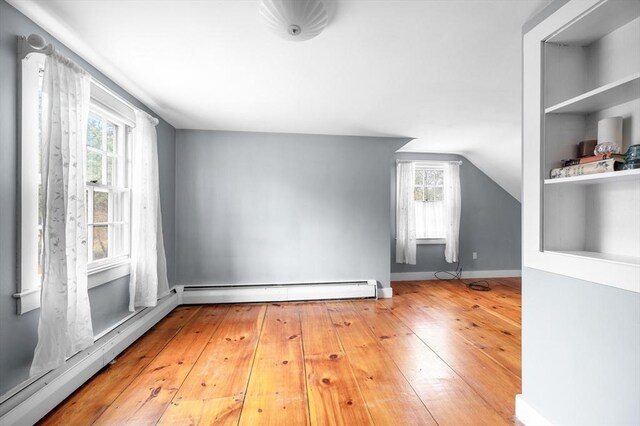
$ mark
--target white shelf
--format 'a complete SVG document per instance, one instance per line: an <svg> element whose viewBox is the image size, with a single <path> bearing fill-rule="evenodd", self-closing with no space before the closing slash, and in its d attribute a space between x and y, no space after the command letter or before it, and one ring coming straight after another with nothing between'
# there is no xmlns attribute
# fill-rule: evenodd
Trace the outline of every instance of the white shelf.
<svg viewBox="0 0 640 426"><path fill-rule="evenodd" d="M640 169L635 169L631 170L626 170L602 173L576 176L571 177L548 179L543 180L545 185L560 184L566 184L587 185L635 180L640 184Z"/></svg>
<svg viewBox="0 0 640 426"><path fill-rule="evenodd" d="M627 1L609 0L599 4L594 10L575 21L562 28L545 41L563 45L583 46L588 45L615 30L640 17L640 3L636 1Z"/></svg>
<svg viewBox="0 0 640 426"><path fill-rule="evenodd" d="M617 255L597 252L583 251L563 251L545 250L546 253L550 253L575 257L580 257L600 260L610 262L634 266L640 266L640 257L630 256Z"/></svg>
<svg viewBox="0 0 640 426"><path fill-rule="evenodd" d="M586 114L594 112L618 105L640 98L640 73L635 73L609 84L605 85L570 99L549 107L545 109L545 113Z"/></svg>

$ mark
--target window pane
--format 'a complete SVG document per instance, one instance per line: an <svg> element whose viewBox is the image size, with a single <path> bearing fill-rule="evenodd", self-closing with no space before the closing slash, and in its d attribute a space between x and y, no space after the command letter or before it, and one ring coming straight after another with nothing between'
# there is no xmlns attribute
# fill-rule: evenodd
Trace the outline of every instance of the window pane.
<svg viewBox="0 0 640 426"><path fill-rule="evenodd" d="M94 190L93 201L93 223L108 222L108 193Z"/></svg>
<svg viewBox="0 0 640 426"><path fill-rule="evenodd" d="M102 183L102 154L94 152L89 150L87 154L87 181L95 183Z"/></svg>
<svg viewBox="0 0 640 426"><path fill-rule="evenodd" d="M107 151L110 152L115 152L116 150L116 140L117 126L111 122L107 122L106 129L106 135L107 141L106 139Z"/></svg>
<svg viewBox="0 0 640 426"><path fill-rule="evenodd" d="M429 185L435 185L436 177L435 179L436 171L432 170L427 170L426 173L426 184Z"/></svg>
<svg viewBox="0 0 640 426"><path fill-rule="evenodd" d="M429 202L435 201L435 191L434 193L435 188L428 187L427 189L426 187L426 194L425 201L431 201Z"/></svg>
<svg viewBox="0 0 640 426"><path fill-rule="evenodd" d="M116 182L114 182L115 173L114 172L115 158L111 157L107 157L107 185L116 185Z"/></svg>
<svg viewBox="0 0 640 426"><path fill-rule="evenodd" d="M435 188L434 189L434 200L437 201L443 201L443 188L441 187L437 187Z"/></svg>
<svg viewBox="0 0 640 426"><path fill-rule="evenodd" d="M92 147L102 149L102 129L103 123L101 119L97 116L93 114L89 114L88 123L88 127L87 144Z"/></svg>
<svg viewBox="0 0 640 426"><path fill-rule="evenodd" d="M424 199L424 192L422 187L415 187L414 190L414 200L417 201L423 201Z"/></svg>
<svg viewBox="0 0 640 426"><path fill-rule="evenodd" d="M423 186L424 184L424 171L422 170L416 170L415 173L415 185Z"/></svg>
<svg viewBox="0 0 640 426"><path fill-rule="evenodd" d="M108 226L93 226L93 260L97 260L105 258L108 256Z"/></svg>
<svg viewBox="0 0 640 426"><path fill-rule="evenodd" d="M443 179L444 173L442 170L435 172L435 184L438 185L443 185Z"/></svg>

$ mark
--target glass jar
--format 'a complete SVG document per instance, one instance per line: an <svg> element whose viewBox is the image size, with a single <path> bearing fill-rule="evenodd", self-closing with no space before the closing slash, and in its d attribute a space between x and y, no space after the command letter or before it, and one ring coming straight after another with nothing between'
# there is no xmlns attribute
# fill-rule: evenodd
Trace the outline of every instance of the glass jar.
<svg viewBox="0 0 640 426"><path fill-rule="evenodd" d="M640 144L636 144L630 146L624 158L625 164L622 170L640 169Z"/></svg>

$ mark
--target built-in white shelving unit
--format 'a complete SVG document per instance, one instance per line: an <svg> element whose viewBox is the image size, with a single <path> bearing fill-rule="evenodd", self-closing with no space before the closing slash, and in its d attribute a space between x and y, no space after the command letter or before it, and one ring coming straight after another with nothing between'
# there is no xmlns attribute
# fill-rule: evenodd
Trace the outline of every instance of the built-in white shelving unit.
<svg viewBox="0 0 640 426"><path fill-rule="evenodd" d="M588 114L637 99L640 88L640 73L636 73L622 78L612 83L604 85L593 90L547 108L544 113Z"/></svg>
<svg viewBox="0 0 640 426"><path fill-rule="evenodd" d="M605 117L623 116L623 153L631 145L640 143L640 1L596 0L571 0L524 35L523 164L523 251L524 265L640 293L640 169L553 179L549 179L550 170L561 166L561 160L576 157L578 142L597 138L597 122Z"/></svg>

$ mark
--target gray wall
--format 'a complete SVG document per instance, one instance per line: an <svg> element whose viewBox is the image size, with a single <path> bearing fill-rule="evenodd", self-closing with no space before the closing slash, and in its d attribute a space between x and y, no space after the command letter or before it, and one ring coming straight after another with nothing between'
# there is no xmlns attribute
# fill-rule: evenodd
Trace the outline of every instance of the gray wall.
<svg viewBox="0 0 640 426"><path fill-rule="evenodd" d="M95 77L136 106L154 115L151 111L117 86L83 60L60 44L39 27L4 1L0 1L0 223L0 395L26 379L36 342L39 310L32 311L24 315L16 315L16 303L12 296L16 291L17 275L17 253L16 246L18 219L16 215L17 185L17 93L18 69L16 57L16 36L38 33L44 36L64 53L82 66ZM161 119L158 129L161 195L164 233L170 283L175 283L175 217L174 213L175 199L175 129ZM89 291L94 329L96 335L128 314L128 280L123 278Z"/></svg>
<svg viewBox="0 0 640 426"><path fill-rule="evenodd" d="M640 294L524 267L522 295L522 378L524 399L536 410L554 424L609 425L640 425Z"/></svg>
<svg viewBox="0 0 640 426"><path fill-rule="evenodd" d="M389 286L388 236L389 232L389 173L394 151L407 143L409 139L177 130L177 282L181 284L222 284L265 283L375 279L384 286Z"/></svg>
<svg viewBox="0 0 640 426"><path fill-rule="evenodd" d="M398 153L395 158L406 160L463 160L460 170L461 188L460 262L464 270L517 270L521 268L521 206L519 202L465 158L457 155L441 154L428 154ZM428 272L444 270L455 270L455 264L448 264L444 259L444 245L417 245L416 265L399 264L395 262L395 164L392 176L392 194L391 215L392 219L391 236L391 273L412 272ZM478 254L478 260L472 260L472 254L475 250Z"/></svg>

